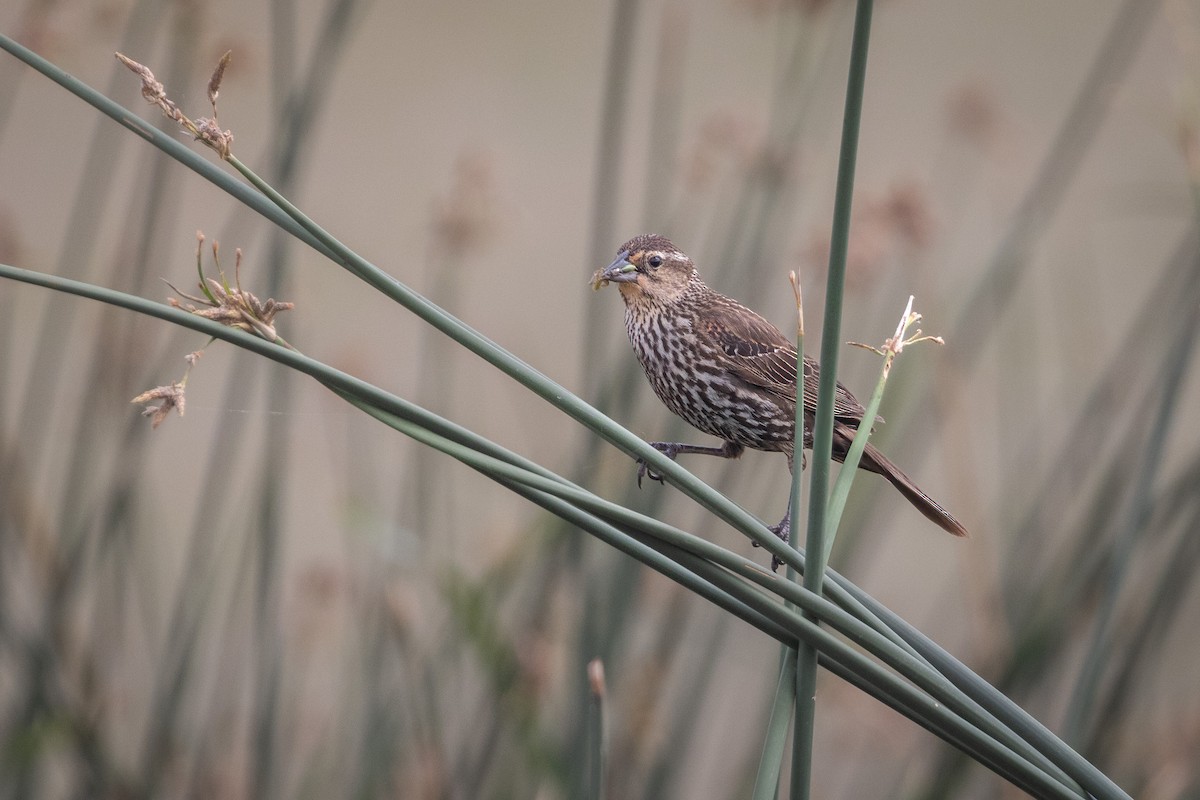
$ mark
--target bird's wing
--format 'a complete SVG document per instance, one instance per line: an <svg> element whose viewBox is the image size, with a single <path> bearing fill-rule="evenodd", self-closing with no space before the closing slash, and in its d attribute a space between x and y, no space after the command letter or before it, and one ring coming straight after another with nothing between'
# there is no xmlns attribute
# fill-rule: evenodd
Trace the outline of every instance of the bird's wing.
<svg viewBox="0 0 1200 800"><path fill-rule="evenodd" d="M861 421L865 414L866 409L860 404L854 396L839 380L836 385L834 405L834 413L836 418L846 420ZM817 388L819 381L820 368L815 360L805 358L805 403L807 408L815 411ZM883 418L876 416L877 422L883 422ZM793 351L793 361L795 356Z"/></svg>
<svg viewBox="0 0 1200 800"><path fill-rule="evenodd" d="M699 321L699 334L707 337L728 356L727 366L731 373L750 384L764 389L790 402L794 402L797 352L794 345L772 324L754 312L726 298L721 298ZM835 416L846 419L860 420L866 411L839 381L835 398ZM803 395L805 408L812 412L816 408L819 366L807 356L804 360L804 380Z"/></svg>

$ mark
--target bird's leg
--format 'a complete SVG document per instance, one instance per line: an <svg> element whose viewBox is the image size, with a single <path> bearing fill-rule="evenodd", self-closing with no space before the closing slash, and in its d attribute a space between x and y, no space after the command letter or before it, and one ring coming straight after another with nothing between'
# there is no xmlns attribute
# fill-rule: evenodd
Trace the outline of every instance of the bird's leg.
<svg viewBox="0 0 1200 800"><path fill-rule="evenodd" d="M791 528L791 503L789 498L788 506L784 516L777 525L768 527L773 533L785 543L789 543ZM777 556L773 555L771 568L773 572L783 565L784 561ZM757 542L751 542L754 547L762 546Z"/></svg>
<svg viewBox="0 0 1200 800"><path fill-rule="evenodd" d="M663 442L648 442L648 444L674 461L679 454L696 454L711 455L726 458L737 458L744 452L744 447L736 442L727 441L720 447L708 447L683 443ZM639 458L637 462L638 467L637 478L638 487L641 488L643 478L647 477L651 480L663 483L663 477L653 471L645 461Z"/></svg>
<svg viewBox="0 0 1200 800"><path fill-rule="evenodd" d="M787 508L784 516L778 524L768 528L785 543L789 543L791 530L791 493L789 492ZM774 573L784 562L777 556L773 555L771 568ZM793 469L793 453L786 452L790 475ZM805 464L803 451L801 454L802 470ZM760 547L759 542L752 542L754 547Z"/></svg>
<svg viewBox="0 0 1200 800"><path fill-rule="evenodd" d="M785 543L789 542L791 530L791 499L789 495L789 500L786 512L782 520L775 526L768 528ZM771 568L774 573L781 566L785 563L778 556L773 555Z"/></svg>

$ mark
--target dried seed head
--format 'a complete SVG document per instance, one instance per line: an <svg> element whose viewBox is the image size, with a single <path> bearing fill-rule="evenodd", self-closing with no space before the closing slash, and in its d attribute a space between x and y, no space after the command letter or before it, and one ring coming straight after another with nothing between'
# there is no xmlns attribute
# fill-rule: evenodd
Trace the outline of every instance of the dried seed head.
<svg viewBox="0 0 1200 800"><path fill-rule="evenodd" d="M165 386L160 386L142 393L131 400L132 403L145 405L142 414L151 418L152 428L157 428L167 417L174 408L182 418L185 411L185 380Z"/></svg>
<svg viewBox="0 0 1200 800"><path fill-rule="evenodd" d="M201 260L204 239L203 234L198 234L197 266L201 280L198 285L204 297L186 294L167 281L167 285L179 296L168 298L168 303L174 307L234 328L257 334L274 343L279 339L273 321L278 312L294 309L294 304L269 298L265 301L260 300L252 293L241 288L240 280L241 250L235 249L235 285L231 287L220 267L218 242L214 241L212 245L213 259L218 269L218 279L204 275Z"/></svg>
<svg viewBox="0 0 1200 800"><path fill-rule="evenodd" d="M192 133L195 139L200 141L212 148L225 160L231 155L231 149L233 142L233 135L231 131L221 129L215 117L202 117L195 120Z"/></svg>
<svg viewBox="0 0 1200 800"><path fill-rule="evenodd" d="M147 67L117 52L116 57L140 78L142 83L141 94L149 103L158 106L167 117L189 128L190 122L176 104L167 97L164 85L156 79L152 71Z"/></svg>
<svg viewBox="0 0 1200 800"><path fill-rule="evenodd" d="M156 79L152 71L144 65L118 52L114 55L141 79L143 97L150 103L159 107L166 116L176 122L196 139L213 149L224 159L230 158L233 139L231 131L221 129L216 119L216 108L215 103L220 81L229 60L229 52L222 58L209 83L209 98L213 108L213 117L190 120L166 94L163 84Z"/></svg>
<svg viewBox="0 0 1200 800"><path fill-rule="evenodd" d="M232 57L232 50L225 52L219 61L210 79L207 90L209 100L214 110L214 117L219 88L225 71Z"/></svg>

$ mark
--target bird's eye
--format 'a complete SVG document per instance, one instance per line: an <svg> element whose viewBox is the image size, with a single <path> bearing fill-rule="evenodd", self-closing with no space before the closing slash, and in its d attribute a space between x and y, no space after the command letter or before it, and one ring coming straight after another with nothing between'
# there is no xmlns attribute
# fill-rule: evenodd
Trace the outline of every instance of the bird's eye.
<svg viewBox="0 0 1200 800"><path fill-rule="evenodd" d="M661 266L663 262L663 258L658 255L653 255L649 257L647 262L650 267L656 269Z"/></svg>

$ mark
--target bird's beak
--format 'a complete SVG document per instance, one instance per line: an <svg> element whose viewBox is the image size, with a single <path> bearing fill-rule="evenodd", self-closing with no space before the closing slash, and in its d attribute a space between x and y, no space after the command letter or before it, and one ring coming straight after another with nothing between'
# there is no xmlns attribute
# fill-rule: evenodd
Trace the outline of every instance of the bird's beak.
<svg viewBox="0 0 1200 800"><path fill-rule="evenodd" d="M598 270L593 277L593 288L598 289L610 282L631 282L637 280L637 267L628 260L629 252L621 252L610 265L602 270Z"/></svg>

